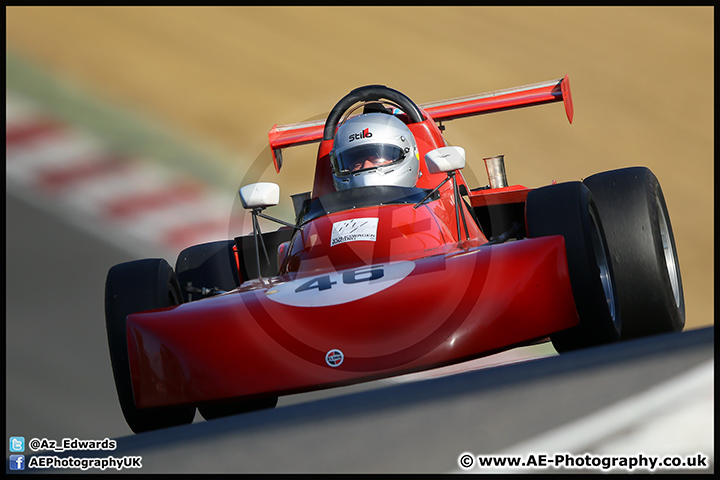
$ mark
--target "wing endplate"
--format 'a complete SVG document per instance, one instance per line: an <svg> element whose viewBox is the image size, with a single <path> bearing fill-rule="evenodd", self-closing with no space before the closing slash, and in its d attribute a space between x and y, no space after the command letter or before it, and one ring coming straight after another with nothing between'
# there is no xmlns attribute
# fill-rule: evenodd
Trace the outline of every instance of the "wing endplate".
<svg viewBox="0 0 720 480"><path fill-rule="evenodd" d="M273 161L277 172L279 172L282 165L282 159L281 150L288 147L302 145L315 142L322 140L325 120L320 120L277 126L279 125L275 124L269 133L269 141L272 152Z"/></svg>

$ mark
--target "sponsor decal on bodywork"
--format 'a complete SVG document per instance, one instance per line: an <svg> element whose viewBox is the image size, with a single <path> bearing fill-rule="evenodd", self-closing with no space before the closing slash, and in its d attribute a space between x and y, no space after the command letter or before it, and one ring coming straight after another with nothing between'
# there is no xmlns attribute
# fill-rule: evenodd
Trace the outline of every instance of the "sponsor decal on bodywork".
<svg viewBox="0 0 720 480"><path fill-rule="evenodd" d="M376 241L378 221L378 218L358 218L334 223L332 228L331 239L331 246L353 241Z"/></svg>
<svg viewBox="0 0 720 480"><path fill-rule="evenodd" d="M344 357L343 352L337 349L333 349L328 351L325 357L326 362L329 366L334 368L339 366L343 363Z"/></svg>

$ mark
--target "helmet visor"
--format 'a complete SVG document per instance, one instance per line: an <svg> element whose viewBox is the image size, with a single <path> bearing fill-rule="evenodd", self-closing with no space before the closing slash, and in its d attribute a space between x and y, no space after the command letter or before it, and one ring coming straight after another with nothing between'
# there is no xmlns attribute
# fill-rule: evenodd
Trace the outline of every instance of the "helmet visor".
<svg viewBox="0 0 720 480"><path fill-rule="evenodd" d="M395 145L385 144L371 144L355 147L347 150L337 155L337 162L340 175L346 175L389 165L400 162L404 159L406 154L403 149Z"/></svg>

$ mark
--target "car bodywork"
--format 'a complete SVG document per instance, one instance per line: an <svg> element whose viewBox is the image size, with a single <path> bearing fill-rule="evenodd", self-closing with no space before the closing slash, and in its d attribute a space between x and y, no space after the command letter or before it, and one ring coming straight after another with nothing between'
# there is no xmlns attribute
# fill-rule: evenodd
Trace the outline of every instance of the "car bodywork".
<svg viewBox="0 0 720 480"><path fill-rule="evenodd" d="M407 123L419 146L421 175L416 187L370 187L337 193L333 187L329 157L333 142L324 121L273 127L268 138L278 173L283 163L282 150L297 145L319 142L313 188L298 201L296 224L282 227L277 231L235 238L239 286L230 291L171 307L128 315L126 330L134 403L140 408L270 397L342 385L442 366L532 343L579 324L569 276L565 242L561 235L527 239L524 208L529 189L518 185L470 188L461 174L434 170L425 160L426 154L447 145L442 133L442 121L491 112L562 101L571 123L573 114L568 77L559 80L418 106L422 120ZM271 253L272 260L260 268L258 238Z"/></svg>

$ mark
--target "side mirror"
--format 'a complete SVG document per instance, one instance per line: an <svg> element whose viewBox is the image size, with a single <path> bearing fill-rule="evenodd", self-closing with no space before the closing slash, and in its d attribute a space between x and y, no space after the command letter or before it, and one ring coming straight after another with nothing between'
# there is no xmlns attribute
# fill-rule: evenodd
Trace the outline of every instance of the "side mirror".
<svg viewBox="0 0 720 480"><path fill-rule="evenodd" d="M263 209L272 206L276 206L279 202L279 185L267 182L250 184L240 188L239 193L243 208L248 209Z"/></svg>
<svg viewBox="0 0 720 480"><path fill-rule="evenodd" d="M462 147L450 146L446 146L430 151L425 155L425 159L429 173L433 174L443 172L447 173L447 177L436 187L431 191L419 202L413 208L417 208L422 204L434 193L440 189L446 182L451 181L453 188L455 210L458 242L461 242L461 220L465 228L466 239L469 240L469 234L463 210L460 207L461 201L459 200L461 197L456 176L456 171L465 167L465 151Z"/></svg>
<svg viewBox="0 0 720 480"><path fill-rule="evenodd" d="M442 172L448 172L458 170L464 168L465 164L465 152L464 148L456 146L446 146L431 151L426 154L425 159L428 169L431 174Z"/></svg>

